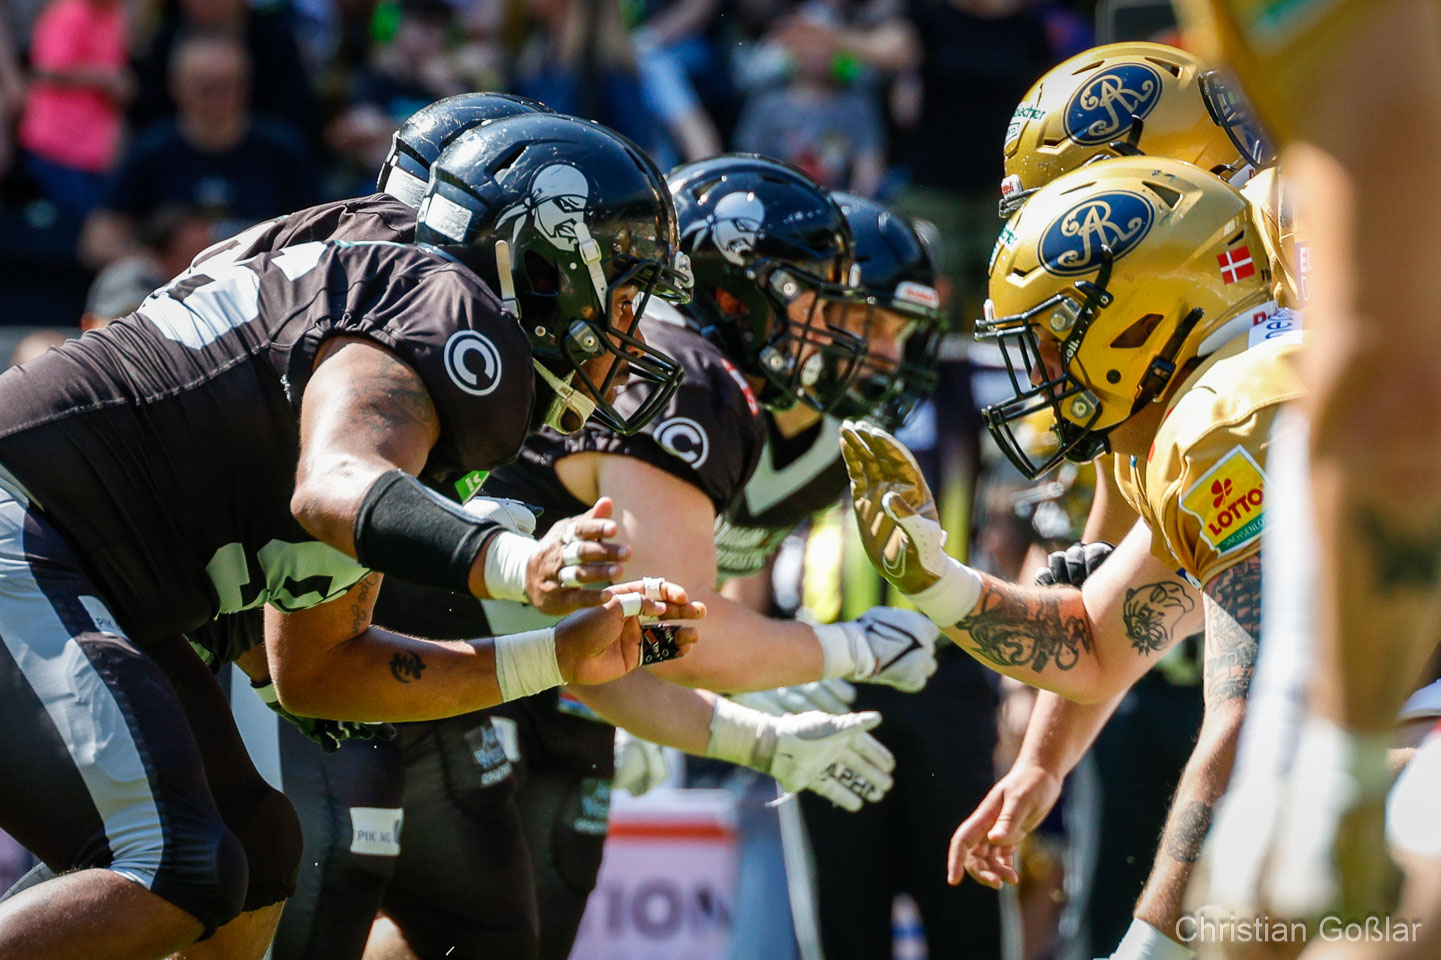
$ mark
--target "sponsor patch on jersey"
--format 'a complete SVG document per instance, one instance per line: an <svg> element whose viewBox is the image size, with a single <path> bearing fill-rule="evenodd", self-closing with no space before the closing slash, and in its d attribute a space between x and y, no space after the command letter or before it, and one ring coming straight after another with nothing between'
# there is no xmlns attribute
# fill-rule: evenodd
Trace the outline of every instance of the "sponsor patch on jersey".
<svg viewBox="0 0 1441 960"><path fill-rule="evenodd" d="M444 363L448 376L459 389L474 396L485 396L493 392L501 381L502 365L500 352L490 339L476 331L460 330L451 335L447 341L444 350Z"/></svg>
<svg viewBox="0 0 1441 960"><path fill-rule="evenodd" d="M709 439L704 429L694 419L677 416L664 421L658 425L654 433L656 441L661 447L695 469L702 467L709 457Z"/></svg>
<svg viewBox="0 0 1441 960"><path fill-rule="evenodd" d="M400 839L404 816L403 808L351 807L352 839L349 849L352 853L377 856L395 857L400 854Z"/></svg>
<svg viewBox="0 0 1441 960"><path fill-rule="evenodd" d="M500 735L491 722L484 722L466 732L465 739L481 772L481 783L483 787L491 787L507 779L512 773L512 765Z"/></svg>
<svg viewBox="0 0 1441 960"><path fill-rule="evenodd" d="M464 242L472 217L472 211L438 194L430 195L419 217L426 225L446 237L457 242Z"/></svg>
<svg viewBox="0 0 1441 960"><path fill-rule="evenodd" d="M455 482L455 488L462 503L469 500L479 492L489 474L487 470L477 470L469 472Z"/></svg>
<svg viewBox="0 0 1441 960"><path fill-rule="evenodd" d="M1130 128L1134 118L1144 119L1156 106L1162 91L1161 77L1156 68L1139 61L1112 66L1100 71L1083 83L1067 104L1063 125L1068 136L1079 144L1090 145L1105 144L1120 138Z"/></svg>
<svg viewBox="0 0 1441 960"><path fill-rule="evenodd" d="M1225 556L1256 540L1261 534L1264 518L1265 474L1248 451L1237 445L1223 457L1181 496L1181 509L1200 519L1202 539L1220 556Z"/></svg>
<svg viewBox="0 0 1441 960"><path fill-rule="evenodd" d="M578 810L572 824L575 831L582 834L596 836L603 836L607 833L611 799L611 782L607 779L586 777L581 780L578 802Z"/></svg>
<svg viewBox="0 0 1441 960"><path fill-rule="evenodd" d="M1119 260L1133 249L1147 236L1155 220L1154 206L1144 196L1130 191L1112 191L1080 202L1055 219L1042 235L1038 250L1039 259L1047 272L1060 276L1074 276L1098 271L1103 261L1103 248L1109 248L1114 259Z"/></svg>
<svg viewBox="0 0 1441 960"><path fill-rule="evenodd" d="M99 598L93 596L83 595L76 599L85 610L99 632L125 637L127 636L114 617Z"/></svg>
<svg viewBox="0 0 1441 960"><path fill-rule="evenodd" d="M1302 316L1300 312L1283 308L1275 309L1275 301L1270 301L1271 310L1264 315L1253 315L1253 322L1248 335L1248 348L1273 340L1280 340L1299 343L1302 329Z"/></svg>
<svg viewBox="0 0 1441 960"><path fill-rule="evenodd" d="M561 713L600 723L606 722L600 716L587 705L568 691L561 689L558 694L556 709Z"/></svg>

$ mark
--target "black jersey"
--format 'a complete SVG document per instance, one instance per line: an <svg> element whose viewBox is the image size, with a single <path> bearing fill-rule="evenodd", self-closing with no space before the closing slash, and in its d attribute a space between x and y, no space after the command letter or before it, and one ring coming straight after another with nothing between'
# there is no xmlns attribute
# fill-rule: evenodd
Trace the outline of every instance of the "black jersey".
<svg viewBox="0 0 1441 960"><path fill-rule="evenodd" d="M207 248L195 257L190 269L216 269L222 263L228 264L263 253L302 243L328 240L413 242L416 223L415 210L386 192L376 194L317 205L259 223Z"/></svg>
<svg viewBox="0 0 1441 960"><path fill-rule="evenodd" d="M761 569L783 540L798 524L835 503L848 487L848 478L839 448L839 423L830 417L793 437L785 439L768 420L768 433L756 467L741 493L717 521L715 535L718 569L723 577L745 576Z"/></svg>
<svg viewBox="0 0 1441 960"><path fill-rule="evenodd" d="M366 337L393 351L420 375L440 417L441 437L424 471L432 479L492 467L513 458L528 430L535 396L529 345L524 333L474 273L439 254L395 243L306 243L235 263L188 272L151 295L134 314L0 375L0 464L74 544L126 630L138 640L187 632L218 615L268 604L294 610L327 600L352 586L367 571L353 560L308 536L289 512L299 447L298 408L323 339L338 334Z"/></svg>
<svg viewBox="0 0 1441 960"><path fill-rule="evenodd" d="M535 503L543 508L542 527L589 508L571 495L555 474L555 462L578 452L598 452L633 457L670 473L704 492L720 515L736 499L754 469L764 444L766 417L741 373L710 342L681 325L651 316L668 312L652 301L640 326L646 340L681 363L685 378L663 411L635 435L622 436L593 421L577 433L564 437L548 428L530 439L516 463L490 474L482 490L488 495L504 496ZM635 384L623 388L615 404L623 413L638 407L649 385Z"/></svg>

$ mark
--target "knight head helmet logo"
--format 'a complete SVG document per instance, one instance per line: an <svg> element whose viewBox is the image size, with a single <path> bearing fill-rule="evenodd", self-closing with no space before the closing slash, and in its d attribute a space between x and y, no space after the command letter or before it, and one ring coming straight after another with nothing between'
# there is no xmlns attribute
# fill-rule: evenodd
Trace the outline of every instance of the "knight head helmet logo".
<svg viewBox="0 0 1441 960"><path fill-rule="evenodd" d="M1081 201L1054 220L1043 233L1039 245L1038 255L1044 269L1053 275L1074 276L1097 271L1102 264L1103 248L1108 248L1113 258L1118 260L1140 243L1150 231L1155 219L1154 209L1149 201L1138 194L1126 191L1113 191Z"/></svg>
<svg viewBox="0 0 1441 960"><path fill-rule="evenodd" d="M753 250L766 214L763 202L751 192L734 192L721 198L704 220L686 229L685 237L696 236L697 243L709 237L723 257L733 265L743 266L746 255Z"/></svg>
<svg viewBox="0 0 1441 960"><path fill-rule="evenodd" d="M584 224L590 195L590 185L584 174L576 167L565 163L554 163L540 169L534 177L526 196L501 214L498 224L516 220L513 237L528 219L550 243L559 249L572 251L577 248L577 224Z"/></svg>
<svg viewBox="0 0 1441 960"><path fill-rule="evenodd" d="M1105 144L1121 138L1130 127L1134 118L1144 119L1157 105L1162 91L1161 77L1153 67L1142 63L1124 63L1107 68L1088 79L1072 97L1067 106L1065 116L1065 131L1070 138L1083 145Z"/></svg>

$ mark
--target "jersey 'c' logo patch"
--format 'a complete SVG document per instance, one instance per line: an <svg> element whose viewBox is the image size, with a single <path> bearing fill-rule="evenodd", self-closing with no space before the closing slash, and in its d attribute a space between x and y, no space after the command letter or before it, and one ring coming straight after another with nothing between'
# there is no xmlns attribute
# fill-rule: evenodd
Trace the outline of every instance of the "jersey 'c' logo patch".
<svg viewBox="0 0 1441 960"><path fill-rule="evenodd" d="M1265 477L1261 467L1243 447L1237 446L1224 456L1182 495L1180 509L1200 519L1202 539L1220 556L1224 556L1256 540L1260 535L1264 522Z"/></svg>
<svg viewBox="0 0 1441 960"><path fill-rule="evenodd" d="M1097 145L1112 142L1130 128L1133 118L1143 119L1153 110L1160 98L1162 85L1159 73L1149 65L1138 63L1124 63L1103 70L1085 82L1068 103L1064 122L1067 135L1079 144Z"/></svg>
<svg viewBox="0 0 1441 960"><path fill-rule="evenodd" d="M659 424L655 431L656 442L663 448L691 466L698 469L706 462L709 452L709 441L706 432L695 420L685 417L674 417Z"/></svg>
<svg viewBox="0 0 1441 960"><path fill-rule="evenodd" d="M499 351L490 339L475 331L461 330L451 335L444 348L444 363L446 371L453 383L464 392L476 396L485 396L493 392L499 385L502 373L502 363Z"/></svg>
<svg viewBox="0 0 1441 960"><path fill-rule="evenodd" d="M1098 270L1102 262L1102 248L1109 248L1114 259L1119 259L1139 244L1149 232L1155 220L1154 208L1144 196L1128 191L1113 191L1082 201L1056 219L1044 232L1039 243L1038 255L1044 269L1049 273L1062 276L1080 275Z"/></svg>

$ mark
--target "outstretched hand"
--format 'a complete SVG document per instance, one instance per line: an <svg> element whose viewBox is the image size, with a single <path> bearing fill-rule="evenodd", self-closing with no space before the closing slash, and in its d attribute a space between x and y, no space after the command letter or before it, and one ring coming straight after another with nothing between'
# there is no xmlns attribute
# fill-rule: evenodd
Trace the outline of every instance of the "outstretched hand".
<svg viewBox="0 0 1441 960"><path fill-rule="evenodd" d="M841 428L841 449L850 479L852 496L861 539L871 562L884 577L909 596L934 585L942 572L944 536L933 496L914 457L907 448L887 432L866 422L848 421Z"/></svg>
<svg viewBox="0 0 1441 960"><path fill-rule="evenodd" d="M612 586L596 593L602 605L569 615L556 626L556 659L566 683L599 684L619 678L640 664L642 642L641 619L686 620L703 618L706 612L705 604L689 601L685 588L662 580L659 586L659 598L644 596L647 584L644 580ZM676 632L677 656L685 656L698 638L695 627L682 626ZM635 602L626 598L641 595L638 612L628 616L624 607Z"/></svg>
<svg viewBox="0 0 1441 960"><path fill-rule="evenodd" d="M1015 884L1020 881L1015 866L1015 852L1021 841L1041 823L1057 801L1061 788L1061 779L1041 766L1026 765L1015 767L996 783L971 815L957 828L950 841L946 880L952 885L960 884L968 872L980 884L996 889L1005 884Z"/></svg>
<svg viewBox="0 0 1441 960"><path fill-rule="evenodd" d="M619 525L611 519L614 507L611 498L602 497L585 513L557 522L539 541L539 547L527 563L525 592L530 603L540 612L555 616L566 614L582 608L602 605L607 600L605 592L585 588L586 584L612 582L623 573L622 562L630 557L631 551L627 545L608 541L619 533Z"/></svg>

